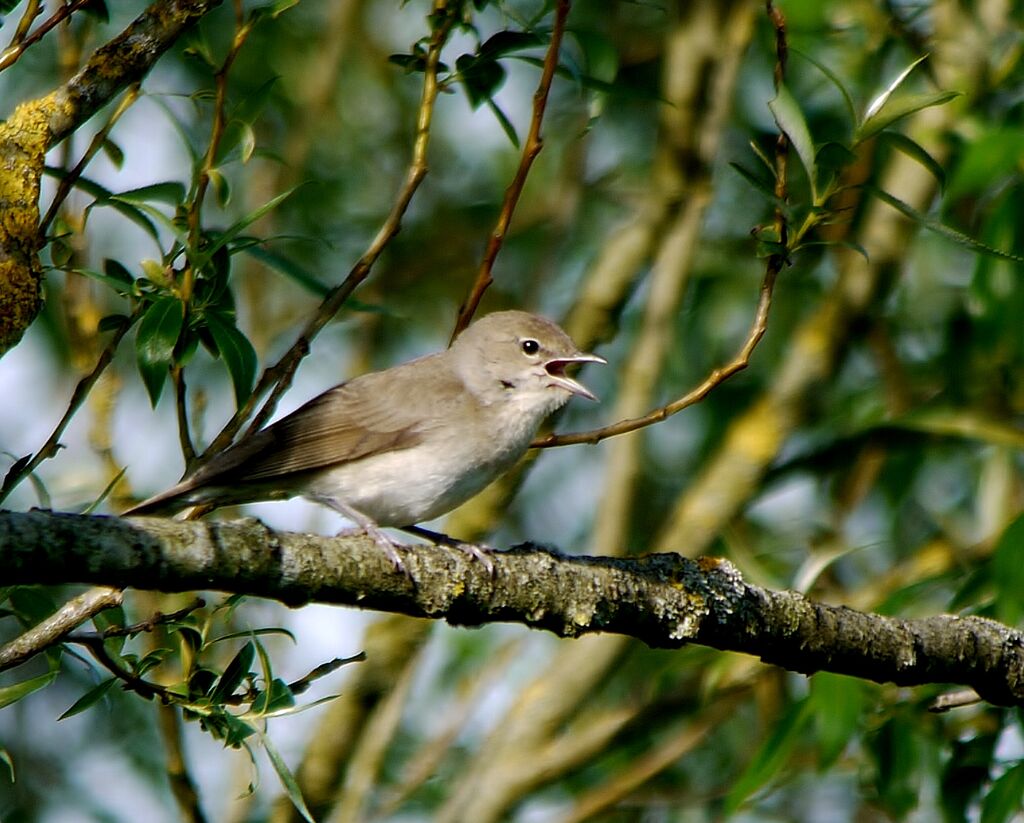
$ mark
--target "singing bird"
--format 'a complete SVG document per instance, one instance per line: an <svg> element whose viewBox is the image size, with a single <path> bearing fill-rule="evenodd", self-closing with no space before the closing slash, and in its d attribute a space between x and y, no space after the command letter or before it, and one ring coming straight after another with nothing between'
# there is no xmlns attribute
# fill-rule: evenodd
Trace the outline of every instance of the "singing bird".
<svg viewBox="0 0 1024 823"><path fill-rule="evenodd" d="M378 527L410 527L451 511L502 475L525 453L543 420L575 395L596 401L594 394L566 372L567 367L587 362L606 363L603 357L581 352L562 328L542 317L518 310L487 314L468 327L448 350L355 378L330 389L283 418L226 449L176 485L126 511L124 515L165 514L200 504L222 506L303 496L334 509L366 531L387 553L399 570L404 568L392 542Z"/></svg>

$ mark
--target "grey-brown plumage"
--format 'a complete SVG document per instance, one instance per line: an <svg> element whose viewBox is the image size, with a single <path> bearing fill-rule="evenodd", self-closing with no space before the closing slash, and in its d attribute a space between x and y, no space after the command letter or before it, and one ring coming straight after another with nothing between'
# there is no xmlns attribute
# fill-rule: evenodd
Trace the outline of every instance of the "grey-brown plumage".
<svg viewBox="0 0 1024 823"><path fill-rule="evenodd" d="M580 352L565 332L543 317L510 310L487 315L469 327L448 350L354 379L318 396L293 413L226 450L176 486L128 510L125 514L171 513L203 502L219 506L303 496L327 505L372 531L374 526L407 526L442 515L476 494L514 464L527 449L542 421L574 394L596 399L582 384L564 374L565 367L574 363L604 362L603 358Z"/></svg>

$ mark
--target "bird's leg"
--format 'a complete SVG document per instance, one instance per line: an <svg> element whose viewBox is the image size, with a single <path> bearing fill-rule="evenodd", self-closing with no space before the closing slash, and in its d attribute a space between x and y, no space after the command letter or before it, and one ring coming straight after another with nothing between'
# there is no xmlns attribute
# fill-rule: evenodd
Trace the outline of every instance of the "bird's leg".
<svg viewBox="0 0 1024 823"><path fill-rule="evenodd" d="M332 509L353 522L383 550L391 561L396 571L402 573L411 581L411 576L397 550L401 545L390 538L373 519L337 499L317 496L312 499ZM338 534L342 534L348 530L343 530Z"/></svg>
<svg viewBox="0 0 1024 823"><path fill-rule="evenodd" d="M482 564L492 579L495 575L495 567L489 554L493 553L493 549L487 546L480 546L462 541L442 533L433 531L417 525L401 526L402 531L430 540L435 543L451 546L464 552Z"/></svg>

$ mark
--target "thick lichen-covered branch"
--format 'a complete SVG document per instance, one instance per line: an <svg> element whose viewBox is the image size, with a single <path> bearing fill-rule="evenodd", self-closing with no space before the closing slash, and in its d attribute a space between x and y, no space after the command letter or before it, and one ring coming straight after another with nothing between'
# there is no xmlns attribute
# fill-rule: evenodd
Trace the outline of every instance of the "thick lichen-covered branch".
<svg viewBox="0 0 1024 823"><path fill-rule="evenodd" d="M674 648L693 643L756 655L766 662L807 674L823 670L906 686L945 682L971 687L992 704L1024 705L1024 634L988 619L947 615L906 620L812 602L798 593L770 591L747 583L729 562L706 558L694 561L669 552L640 558L570 557L543 548L523 547L494 554L494 577L464 551L426 544L408 549L403 558L410 577L395 573L389 557L371 540L362 536L333 538L273 531L258 521L202 522L144 518L124 519L34 511L27 513L0 512L0 567L5 570L4 583L88 583L174 592L213 589L274 598L295 606L314 601L440 619L460 626L512 621L570 638L600 632L632 636L653 647Z"/></svg>
<svg viewBox="0 0 1024 823"><path fill-rule="evenodd" d="M125 89L143 78L186 28L219 4L220 0L161 0L152 4L119 35L98 49L76 75L47 95L20 104L0 128L0 356L16 344L41 307L41 270L38 257L39 193L46 152L78 128Z"/></svg>

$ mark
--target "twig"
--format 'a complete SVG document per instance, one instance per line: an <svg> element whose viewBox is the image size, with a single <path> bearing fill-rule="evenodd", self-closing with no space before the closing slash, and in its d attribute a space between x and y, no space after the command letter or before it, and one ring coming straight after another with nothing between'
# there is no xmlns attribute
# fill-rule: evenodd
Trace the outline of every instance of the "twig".
<svg viewBox="0 0 1024 823"><path fill-rule="evenodd" d="M622 420L610 425L589 431L566 434L551 434L532 442L531 447L544 448L585 443L593 444L610 437L632 432L659 422L704 399L711 391L738 372L747 368L754 351L767 330L767 323L777 276L789 260L784 251L769 256L762 281L755 316L744 342L735 356L725 365L714 369L698 386L679 398L640 417ZM788 52L784 17L771 1L767 0L766 8L776 34L776 62L773 79L777 90L783 81ZM774 193L778 202L783 204L788 196L786 177L789 140L781 130L776 140L775 157L776 184ZM788 225L781 205L775 208L774 221L781 249L788 247Z"/></svg>
<svg viewBox="0 0 1024 823"><path fill-rule="evenodd" d="M146 620L127 626L109 626L98 636L102 639L122 636L126 637L142 633L149 633L159 626L178 621L206 605L205 600L197 597L188 605L174 612L166 614L158 611Z"/></svg>
<svg viewBox="0 0 1024 823"><path fill-rule="evenodd" d="M458 8L449 6L448 0L436 0L433 13L443 15L434 31L427 51L421 100L418 111L416 133L410 165L394 206L366 251L356 263L344 281L327 295L295 343L277 362L264 371L248 400L228 422L202 455L206 458L226 448L253 412L260 398L270 390L270 395L250 425L249 432L259 429L271 416L281 395L286 391L300 362L308 353L311 341L334 316L352 293L368 276L372 267L389 242L399 231L402 219L415 193L427 172L426 155L434 106L439 90L437 76L441 50L458 18Z"/></svg>
<svg viewBox="0 0 1024 823"><path fill-rule="evenodd" d="M15 667L59 642L79 625L105 609L121 605L123 598L123 590L106 587L95 587L66 602L52 615L0 648L0 672Z"/></svg>
<svg viewBox="0 0 1024 823"><path fill-rule="evenodd" d="M8 47L20 45L25 39L28 34L30 28L37 16L41 14L43 10L40 5L40 0L29 0L22 14L15 32Z"/></svg>
<svg viewBox="0 0 1024 823"><path fill-rule="evenodd" d="M139 313L137 309L132 316L117 329L98 359L91 373L80 380L75 389L67 409L49 437L31 459L21 465L16 464L8 473L0 490L0 504L6 498L10 491L44 461L55 455L60 447L59 440L70 421L85 401L89 393L111 361L121 340L134 323Z"/></svg>
<svg viewBox="0 0 1024 823"><path fill-rule="evenodd" d="M476 279L466 300L460 307L456 323L450 340L455 339L470 323L486 290L493 282L492 271L495 260L506 238L513 214L534 161L544 145L540 130L554 75L557 69L560 47L571 5L569 0L559 0L556 9L550 42L544 61L541 79L533 97L533 110L529 132L524 144L520 162L512 181L506 190L496 225L489 237L487 247L479 267Z"/></svg>
<svg viewBox="0 0 1024 823"><path fill-rule="evenodd" d="M366 652L360 652L355 655L343 658L336 658L317 666L304 676L287 685L291 692L295 695L305 692L312 684L316 680L329 674L342 666L357 662L362 662L366 660Z"/></svg>
<svg viewBox="0 0 1024 823"><path fill-rule="evenodd" d="M34 2L30 4L23 15L12 43L0 57L0 71L10 67L23 55L25 51L41 39L58 24L93 1L91 0L74 0L66 5L61 5L50 18L45 21L29 36L24 34L35 15L39 13L37 9L38 3Z"/></svg>
<svg viewBox="0 0 1024 823"><path fill-rule="evenodd" d="M565 434L552 434L533 442L531 446L535 448L546 448L585 443L593 444L610 437L628 433L657 423L702 400L715 388L733 375L746 368L755 349L766 331L773 290L779 270L770 259L761 285L759 300L754 319L744 343L734 357L726 365L716 368L694 389L670 403L652 411L641 417L623 420L601 428L588 431Z"/></svg>
<svg viewBox="0 0 1024 823"><path fill-rule="evenodd" d="M171 376L175 391L176 413L178 426L180 447L184 458L186 468L191 467L195 462L196 454L191 437L188 419L187 400L187 389L184 376L184 368L179 364L172 367Z"/></svg>
<svg viewBox="0 0 1024 823"><path fill-rule="evenodd" d="M189 243L193 250L199 250L201 243L201 214L203 202L210 183L210 178L226 127L226 115L228 76L231 68L254 26L255 18L245 19L241 3L236 0L235 7L236 29L230 46L222 64L215 72L215 96L211 131L207 149L198 172L195 190L188 209ZM187 308L191 298L196 273L190 261L183 271L181 286L181 297Z"/></svg>

